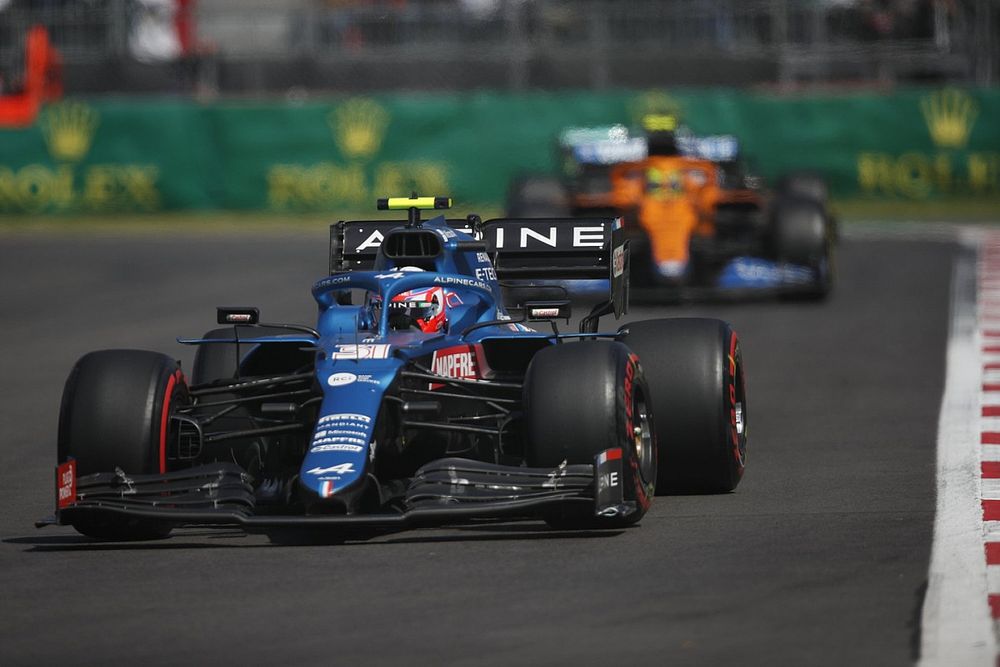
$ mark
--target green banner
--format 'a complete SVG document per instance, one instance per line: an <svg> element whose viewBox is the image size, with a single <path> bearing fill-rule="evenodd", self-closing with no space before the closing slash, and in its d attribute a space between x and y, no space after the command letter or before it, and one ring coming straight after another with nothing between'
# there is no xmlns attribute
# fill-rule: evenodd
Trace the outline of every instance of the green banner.
<svg viewBox="0 0 1000 667"><path fill-rule="evenodd" d="M465 204L501 204L510 177L525 171L555 171L554 137L565 127L618 123L633 125L646 113L670 111L698 134L736 134L752 167L770 179L792 170L809 169L826 174L835 195L918 200L953 196L983 197L1000 195L1000 89L908 89L891 93L782 96L723 91L637 91L508 94L494 93L418 94L348 98L302 103L254 103L108 99L68 100L44 108L32 128L0 130L0 213L145 211L191 209L330 211L367 209L378 196L409 194L450 195Z"/></svg>

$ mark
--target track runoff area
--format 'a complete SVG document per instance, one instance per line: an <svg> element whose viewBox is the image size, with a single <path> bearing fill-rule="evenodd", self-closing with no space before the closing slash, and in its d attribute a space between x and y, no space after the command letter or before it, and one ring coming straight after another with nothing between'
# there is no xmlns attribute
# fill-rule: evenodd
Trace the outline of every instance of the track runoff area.
<svg viewBox="0 0 1000 667"><path fill-rule="evenodd" d="M1000 633L1000 231L964 227L959 233L963 251L954 269L950 332L947 353L947 371L939 421L937 456L937 495L931 563L922 616L920 665L999 665L998 640Z"/></svg>

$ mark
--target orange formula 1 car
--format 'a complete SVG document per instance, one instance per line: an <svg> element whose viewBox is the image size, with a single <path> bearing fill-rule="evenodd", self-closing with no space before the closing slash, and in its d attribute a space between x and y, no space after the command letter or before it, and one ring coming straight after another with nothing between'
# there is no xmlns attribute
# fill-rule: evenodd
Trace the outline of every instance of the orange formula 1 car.
<svg viewBox="0 0 1000 667"><path fill-rule="evenodd" d="M552 179L523 179L510 201L518 216L551 214L550 209L565 208L577 215L622 215L629 236L633 286L637 295L658 298L740 295L767 292L822 299L829 291L832 280L831 252L835 234L833 221L826 211L826 188L822 179L806 173L783 178L775 192L764 191L761 179L746 172L739 157L739 144L732 135L698 137L682 128L675 132L671 119L653 118L639 144L622 126L563 132L561 144L570 177L554 183Z"/></svg>

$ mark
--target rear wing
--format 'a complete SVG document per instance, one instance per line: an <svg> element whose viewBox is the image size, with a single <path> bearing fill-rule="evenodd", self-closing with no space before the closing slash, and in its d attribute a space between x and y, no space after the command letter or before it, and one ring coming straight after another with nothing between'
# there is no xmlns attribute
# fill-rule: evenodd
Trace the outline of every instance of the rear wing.
<svg viewBox="0 0 1000 667"><path fill-rule="evenodd" d="M387 233L393 229L405 227L405 222L398 220L342 221L330 225L329 270L330 275L357 270L372 270L378 250ZM469 222L465 219L447 219L447 224L452 228L469 234L473 233Z"/></svg>
<svg viewBox="0 0 1000 667"><path fill-rule="evenodd" d="M609 280L610 299L617 317L627 311L628 251L620 217L589 218L498 218L476 224L474 230L468 219L446 220L450 227L481 239L491 257L499 280L525 282L579 280ZM372 269L380 245L389 231L403 226L398 220L388 221L341 221L330 226L330 274Z"/></svg>

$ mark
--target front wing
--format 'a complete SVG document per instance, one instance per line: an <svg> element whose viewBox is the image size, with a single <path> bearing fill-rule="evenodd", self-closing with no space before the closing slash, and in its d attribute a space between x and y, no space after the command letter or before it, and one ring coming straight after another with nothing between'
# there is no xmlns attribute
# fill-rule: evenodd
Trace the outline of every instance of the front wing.
<svg viewBox="0 0 1000 667"><path fill-rule="evenodd" d="M714 277L711 283L694 285L685 283L642 285L634 284L629 287L632 303L703 302L723 302L742 301L781 296L811 295L815 293L823 278L822 273L816 268L780 262L754 256L740 256L731 258Z"/></svg>
<svg viewBox="0 0 1000 667"><path fill-rule="evenodd" d="M555 514L600 520L626 517L638 510L634 503L623 500L623 460L620 449L609 449L595 457L595 464L562 465L552 469L503 466L465 459L447 458L431 462L416 472L406 492L403 510L369 514L326 515L257 514L252 480L245 470L232 463L214 463L163 474L129 475L121 471L93 474L77 478L73 460L57 468L57 507L55 515L36 523L36 527L73 524L75 520L101 516L119 516L156 520L167 524L218 527L237 526L250 533L282 528L395 531L456 523L483 518L539 518Z"/></svg>

